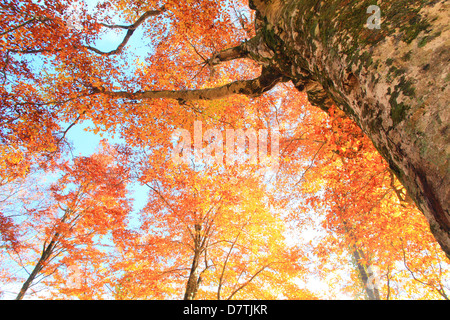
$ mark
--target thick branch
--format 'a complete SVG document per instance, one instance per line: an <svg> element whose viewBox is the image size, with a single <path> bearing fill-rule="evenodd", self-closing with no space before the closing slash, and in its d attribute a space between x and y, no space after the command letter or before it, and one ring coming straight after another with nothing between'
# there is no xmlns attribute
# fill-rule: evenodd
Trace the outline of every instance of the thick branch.
<svg viewBox="0 0 450 320"><path fill-rule="evenodd" d="M117 48L108 52L105 52L91 46L86 46L86 48L97 53L101 55L113 55L121 52L133 34L136 29L148 18L152 16L156 16L160 14L165 10L164 6L157 10L153 10L147 11L142 15L131 25L126 26L122 25L115 25L101 24L108 28L113 28L111 29L117 28L126 29L127 32L124 38Z"/></svg>
<svg viewBox="0 0 450 320"><path fill-rule="evenodd" d="M248 57L248 53L245 48L246 47L242 44L237 46L230 48L225 49L221 51L214 53L211 58L205 62L212 66L220 64L220 63L237 59Z"/></svg>
<svg viewBox="0 0 450 320"><path fill-rule="evenodd" d="M236 59L248 58L262 65L267 67L270 63L270 59L274 57L274 53L267 45L264 38L263 33L259 33L249 40L242 43L240 45L217 52L209 59L206 62L211 65L216 65L220 63Z"/></svg>
<svg viewBox="0 0 450 320"><path fill-rule="evenodd" d="M151 10L147 11L142 15L131 25L110 25L102 23L100 24L104 26L104 27L111 28L118 28L130 30L134 30L142 24L147 18L152 16L156 16L160 14L164 11L165 11L165 7L164 6L157 10Z"/></svg>
<svg viewBox="0 0 450 320"><path fill-rule="evenodd" d="M138 18L133 24L129 25L112 25L101 23L101 25L107 28L114 29L123 29L127 30L125 37L116 49L106 52L98 49L89 45L83 46L89 50L101 55L107 56L116 54L121 52L126 45L136 29L150 17L159 15L166 10L164 6L157 10L151 10L147 11ZM32 54L36 53L49 52L54 52L61 51L61 49L55 49L30 49L20 50L8 49L8 51L15 53ZM0 32L0 36L31 23L35 21L42 21L40 22L51 20L50 18L42 17L35 17L11 29L1 33Z"/></svg>
<svg viewBox="0 0 450 320"><path fill-rule="evenodd" d="M101 93L114 98L121 98L137 100L142 99L156 99L160 98L173 99L177 100L181 103L193 100L210 100L227 98L227 97L238 94L242 94L251 97L256 97L270 90L278 83L287 80L280 75L269 70L264 70L261 76L255 79L249 80L238 80L222 86L213 88L186 90L173 90L139 91L131 93L124 91L107 91L103 88L98 88L94 87L93 93Z"/></svg>

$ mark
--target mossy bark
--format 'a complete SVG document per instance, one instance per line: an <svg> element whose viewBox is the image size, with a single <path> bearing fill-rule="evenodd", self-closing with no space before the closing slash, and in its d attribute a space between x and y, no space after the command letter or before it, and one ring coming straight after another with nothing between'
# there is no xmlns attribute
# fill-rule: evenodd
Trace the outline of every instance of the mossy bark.
<svg viewBox="0 0 450 320"><path fill-rule="evenodd" d="M432 232L446 254L450 259L450 216L449 212L450 196L449 92L450 30L448 22L450 9L447 1L404 0L386 0L378 2L374 0L251 0L249 6L257 11L257 23L259 30L271 52L270 58L264 57L266 64L294 82L299 89L306 91L311 103L326 111L332 103L336 105L355 121L370 138L426 217ZM381 29L370 29L365 25L369 16L366 9L371 5L378 5L381 10Z"/></svg>

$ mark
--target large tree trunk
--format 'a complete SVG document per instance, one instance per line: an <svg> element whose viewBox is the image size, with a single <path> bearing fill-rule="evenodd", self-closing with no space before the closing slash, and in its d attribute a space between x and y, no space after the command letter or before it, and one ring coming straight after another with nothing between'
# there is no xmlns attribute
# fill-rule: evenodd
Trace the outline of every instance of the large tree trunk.
<svg viewBox="0 0 450 320"><path fill-rule="evenodd" d="M357 123L370 138L426 217L432 233L450 259L450 178L449 160L450 156L449 133L449 63L450 57L449 4L445 1L401 0L368 1L354 0L252 0L249 6L257 11L257 31L266 47L261 49L265 56L258 58L272 69L292 80L299 90L305 90L312 104L326 110L334 103ZM381 10L381 29L368 29L366 23L371 14L367 12L368 6L378 4Z"/></svg>

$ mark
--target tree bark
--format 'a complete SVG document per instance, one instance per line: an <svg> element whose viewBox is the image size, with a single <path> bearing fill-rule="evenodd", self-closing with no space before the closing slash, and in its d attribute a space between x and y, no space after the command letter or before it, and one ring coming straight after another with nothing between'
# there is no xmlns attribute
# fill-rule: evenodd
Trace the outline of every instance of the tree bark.
<svg viewBox="0 0 450 320"><path fill-rule="evenodd" d="M184 300L195 300L195 299L198 289L200 283L199 280L198 268L199 260L200 256L198 252L195 252L194 255L192 263L191 268L186 286L185 294L184 296Z"/></svg>
<svg viewBox="0 0 450 320"><path fill-rule="evenodd" d="M58 240L59 234L60 233L56 233L52 238L49 244L44 248L40 257L32 272L24 283L21 289L16 297L16 300L22 300L32 283L44 267L46 262L48 261L52 254Z"/></svg>
<svg viewBox="0 0 450 320"><path fill-rule="evenodd" d="M129 92L125 91L108 91L103 88L92 87L93 94L100 93L113 98L138 99L156 99L161 98L170 99L174 99L181 103L194 100L212 100L226 98L237 94L246 95L250 97L256 97L272 89L278 83L287 80L275 71L267 68L263 68L263 72L258 78L250 80L238 80L219 87L212 88L185 90L161 90Z"/></svg>
<svg viewBox="0 0 450 320"><path fill-rule="evenodd" d="M184 300L195 300L195 299L201 280L199 272L199 263L201 254L203 250L201 231L202 227L201 223L196 223L194 227L195 231L194 232L194 236L193 240L194 244L194 255L192 261L191 267L185 291Z"/></svg>
<svg viewBox="0 0 450 320"><path fill-rule="evenodd" d="M356 267L362 283L366 296L368 300L380 300L379 288L377 287L375 279L377 275L375 275L371 268L363 263L361 259L362 259L363 251L354 248L352 255L355 261Z"/></svg>
<svg viewBox="0 0 450 320"><path fill-rule="evenodd" d="M258 33L269 49L261 60L273 70L292 80L298 89L306 92L311 103L326 111L333 104L340 108L359 125L372 141L429 222L430 230L450 260L450 175L449 160L450 156L449 135L450 112L449 105L450 56L449 3L444 0L396 0L378 1L381 12L381 24L379 29L369 29L366 24L370 16L366 9L377 1L346 0L252 0L249 6L256 11Z"/></svg>

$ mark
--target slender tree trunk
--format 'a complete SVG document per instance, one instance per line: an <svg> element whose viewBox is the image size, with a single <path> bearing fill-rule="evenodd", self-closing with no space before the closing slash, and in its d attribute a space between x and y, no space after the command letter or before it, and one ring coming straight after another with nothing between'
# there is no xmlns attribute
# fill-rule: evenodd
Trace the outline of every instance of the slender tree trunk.
<svg viewBox="0 0 450 320"><path fill-rule="evenodd" d="M184 300L194 300L196 296L200 284L199 269L198 271L199 266L199 262L202 251L202 247L201 242L202 244L201 229L201 224L195 224L194 245L194 254L191 267L190 272L187 283L184 298Z"/></svg>
<svg viewBox="0 0 450 320"><path fill-rule="evenodd" d="M368 300L380 300L379 289L377 286L376 276L373 271L371 267L364 262L368 260L363 250L359 249L358 250L356 238L351 230L351 227L349 227L349 223L340 216L339 217L345 231L345 235L349 240L350 243L354 243L349 248L355 264L358 273ZM339 209L341 212L345 212L345 209L339 205Z"/></svg>
<svg viewBox="0 0 450 320"><path fill-rule="evenodd" d="M199 283L198 272L198 267L200 255L196 252L193 259L189 276L185 291L184 300L194 300L197 292L198 290Z"/></svg>
<svg viewBox="0 0 450 320"><path fill-rule="evenodd" d="M27 291L34 280L39 273L42 269L43 268L43 264L42 257L41 257L38 262L35 266L33 270L27 279L23 284L23 285L16 298L16 300L22 300Z"/></svg>
<svg viewBox="0 0 450 320"><path fill-rule="evenodd" d="M450 49L449 2L444 0L386 0L382 1L368 0L254 0L249 2L251 8L257 10L257 32L266 46L259 46L259 52L252 53L255 60L259 60L267 66L293 81L298 89L306 92L311 103L326 111L333 104L340 108L359 125L372 141L429 222L430 230L446 254L450 259L450 170L449 166L450 152L450 110L449 105ZM380 29L369 29L366 24L373 12L367 13L369 6L379 4L381 19Z"/></svg>
<svg viewBox="0 0 450 320"><path fill-rule="evenodd" d="M22 300L27 291L35 279L42 270L45 264L51 256L53 252L55 246L59 235L60 234L56 233L49 244L43 251L37 263L27 279L24 283L16 298L16 300Z"/></svg>
<svg viewBox="0 0 450 320"><path fill-rule="evenodd" d="M371 268L363 264L361 259L363 254L359 249L355 249L352 253L359 274L366 294L368 300L380 300L379 290L375 281L376 276Z"/></svg>

